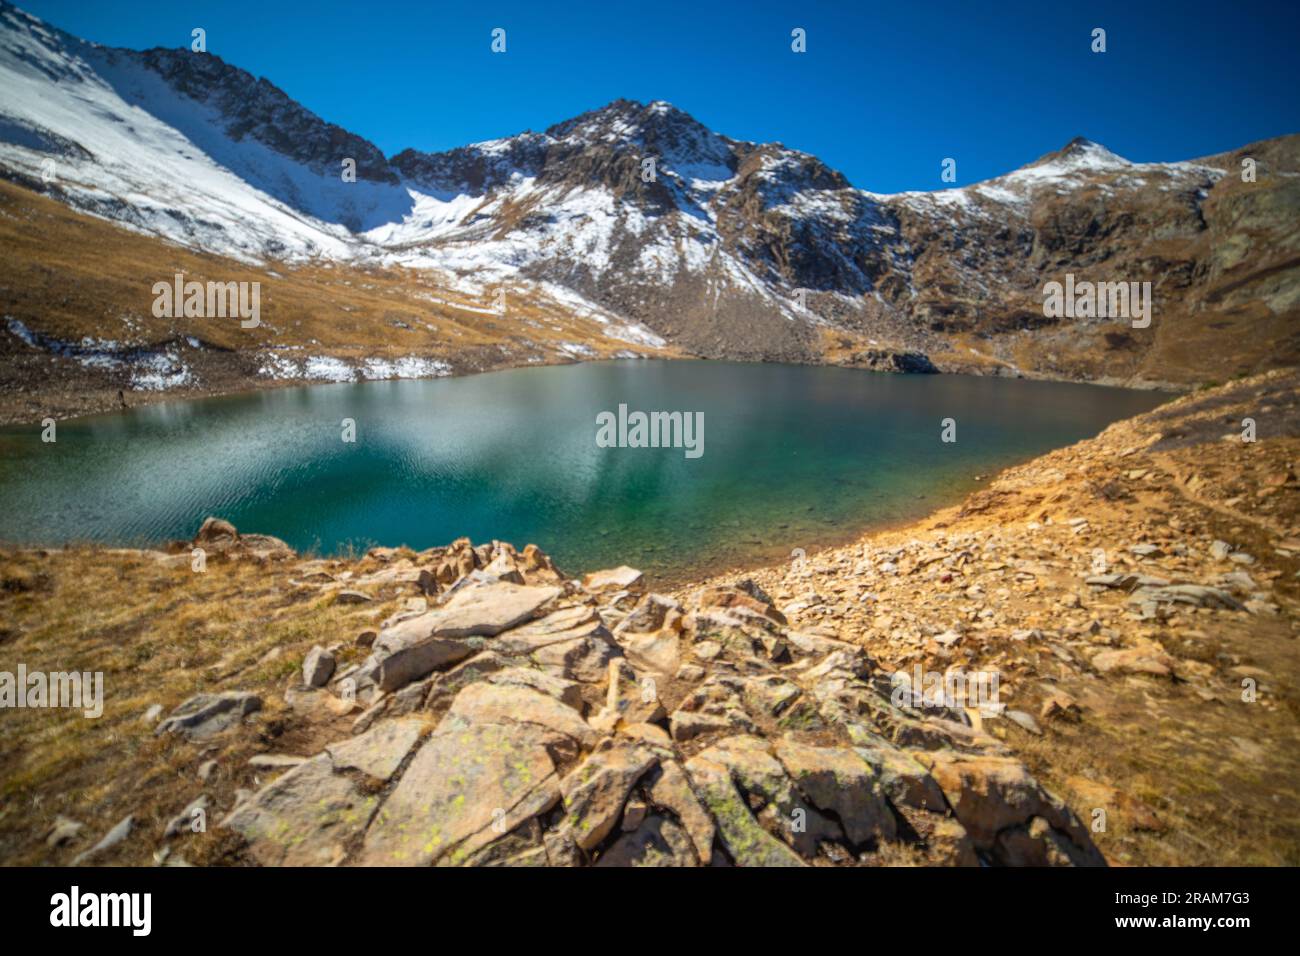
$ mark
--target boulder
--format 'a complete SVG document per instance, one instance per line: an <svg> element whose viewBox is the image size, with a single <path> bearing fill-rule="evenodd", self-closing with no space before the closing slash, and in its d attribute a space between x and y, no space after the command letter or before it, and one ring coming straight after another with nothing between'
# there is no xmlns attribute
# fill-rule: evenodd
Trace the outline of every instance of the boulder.
<svg viewBox="0 0 1300 956"><path fill-rule="evenodd" d="M534 544L528 544L519 555L518 564L524 574L526 580L528 584L553 583L561 581L563 577L546 554Z"/></svg>
<svg viewBox="0 0 1300 956"><path fill-rule="evenodd" d="M501 582L495 582L470 587L457 592L444 605L432 612L432 633L443 637L495 636L534 617L541 608L561 594L561 589L553 586L530 586Z"/></svg>
<svg viewBox="0 0 1300 956"><path fill-rule="evenodd" d="M1037 735L1042 735L1042 729L1032 715L1024 711L1008 709L1003 712L1003 716L1028 732Z"/></svg>
<svg viewBox="0 0 1300 956"><path fill-rule="evenodd" d="M648 807L644 800L636 798L627 799L624 805L619 828L624 832L632 832L639 828L645 820L648 814Z"/></svg>
<svg viewBox="0 0 1300 956"><path fill-rule="evenodd" d="M46 845L52 848L59 847L71 842L79 837L85 825L63 815L59 815L45 838Z"/></svg>
<svg viewBox="0 0 1300 956"><path fill-rule="evenodd" d="M374 680L381 690L387 691L402 687L435 671L451 666L474 653L474 646L463 641L441 637L436 634L440 612L435 610L402 621L380 632L373 645Z"/></svg>
<svg viewBox="0 0 1300 956"><path fill-rule="evenodd" d="M1057 719L1072 722L1079 722L1082 718L1082 710L1077 701L1071 696L1060 691L1054 691L1047 696L1040 709L1040 716L1044 719Z"/></svg>
<svg viewBox="0 0 1300 956"><path fill-rule="evenodd" d="M305 686L313 688L325 686L334 672L336 664L334 656L331 652L317 644L309 652L304 660L302 669Z"/></svg>
<svg viewBox="0 0 1300 956"><path fill-rule="evenodd" d="M375 779L385 782L391 778L423 733L424 720L407 717L380 722L361 735L328 745L325 750L331 758L335 769L358 770Z"/></svg>
<svg viewBox="0 0 1300 956"><path fill-rule="evenodd" d="M1218 588L1199 585L1182 584L1159 587L1141 587L1128 599L1135 603L1143 603L1153 601L1157 603L1185 604L1195 607L1243 611L1247 608L1226 591Z"/></svg>
<svg viewBox="0 0 1300 956"><path fill-rule="evenodd" d="M336 772L329 752L323 753L290 770L237 805L220 825L244 837L252 857L265 866L308 866L337 865L345 860L348 845L363 832L378 803L376 794L363 792L346 774Z"/></svg>
<svg viewBox="0 0 1300 956"><path fill-rule="evenodd" d="M578 605L559 609L499 635L492 642L492 648L497 652L508 655L527 655L552 644L563 643L589 636L610 636L595 609L584 605Z"/></svg>
<svg viewBox="0 0 1300 956"><path fill-rule="evenodd" d="M351 605L369 603L373 600L372 596L362 591L351 589L345 589L336 592L334 600L336 604Z"/></svg>
<svg viewBox="0 0 1300 956"><path fill-rule="evenodd" d="M765 830L755 819L737 789L726 766L702 756L695 756L686 763L685 769L701 802L716 822L718 838L733 861L740 866L761 866L796 867L806 865L796 853Z"/></svg>
<svg viewBox="0 0 1300 956"><path fill-rule="evenodd" d="M561 786L566 814L565 825L572 828L575 842L580 849L591 851L614 829L631 789L642 776L658 762L651 750L633 742L606 738L586 760L562 780Z"/></svg>
<svg viewBox="0 0 1300 956"><path fill-rule="evenodd" d="M247 692L230 691L219 693L202 693L189 698L155 727L155 734L177 733L191 740L204 740L220 733L240 722L244 716L261 709L263 702L257 695Z"/></svg>
<svg viewBox="0 0 1300 956"><path fill-rule="evenodd" d="M670 720L670 732L674 741L685 742L704 735L731 732L749 732L755 729L751 720L743 712L732 711L719 715L684 711L679 709L672 714Z"/></svg>
<svg viewBox="0 0 1300 956"><path fill-rule="evenodd" d="M196 820L200 818L199 814L206 815L210 802L208 797L204 794L192 801L179 813L169 821L164 830L164 838L169 839L187 832L194 832L193 827Z"/></svg>
<svg viewBox="0 0 1300 956"><path fill-rule="evenodd" d="M957 819L970 834L977 848L1004 857L1010 847L1019 855L1025 855L1024 839L1044 837L1040 828L1027 829L1010 844L998 845L998 837L1002 831L1018 827L1030 828L1034 817L1040 817L1047 821L1053 834L1059 834L1073 844L1079 861L1092 865L1104 865L1104 859L1093 844L1086 830L1063 802L1044 791L1020 762L1008 756L964 754L949 750L918 755L941 787ZM1044 856L1049 852L1045 848L1038 851Z"/></svg>
<svg viewBox="0 0 1300 956"><path fill-rule="evenodd" d="M762 802L766 821L802 856L811 858L816 855L821 841L843 841L844 833L836 822L819 812L798 790L783 766L770 752L768 742L754 735L735 735L724 739L700 753L698 757L727 767L735 784L747 795L752 804Z"/></svg>
<svg viewBox="0 0 1300 956"><path fill-rule="evenodd" d="M712 856L715 831L714 821L692 789L686 774L675 760L661 758L657 766L648 777L647 792L652 805L670 812L680 821L691 841L700 863L708 864Z"/></svg>
<svg viewBox="0 0 1300 956"><path fill-rule="evenodd" d="M642 634L625 633L620 636L619 642L628 658L640 667L667 676L675 674L681 666L681 640L678 634L666 627L655 632Z"/></svg>
<svg viewBox="0 0 1300 956"><path fill-rule="evenodd" d="M616 568L602 570L590 573L584 576L582 582L584 589L592 593L597 594L609 591L631 591L639 589L643 584L643 578L642 571L624 565Z"/></svg>
<svg viewBox="0 0 1300 956"><path fill-rule="evenodd" d="M881 739L861 738L854 749L856 754L869 764L879 779L885 795L894 806L905 806L942 813L947 807L942 790L924 766L906 752Z"/></svg>
<svg viewBox="0 0 1300 956"><path fill-rule="evenodd" d="M637 605L615 628L615 635L648 633L658 631L663 627L670 612L681 613L681 606L675 599L664 595L652 593L646 595Z"/></svg>
<svg viewBox="0 0 1300 956"><path fill-rule="evenodd" d="M800 696L802 692L799 686L775 674L764 674L745 678L741 695L747 710L751 713L775 718L782 716Z"/></svg>
<svg viewBox="0 0 1300 956"><path fill-rule="evenodd" d="M1159 677L1169 677L1174 674L1175 662L1169 655L1155 647L1138 647L1126 649L1106 650L1097 653L1091 660L1092 665L1100 674L1109 674L1114 672L1132 674L1147 674Z"/></svg>
<svg viewBox="0 0 1300 956"><path fill-rule="evenodd" d="M512 666L511 660L493 651L484 651L465 660L446 671L431 678L424 700L424 707L429 710L435 710L450 703L460 691L471 684L486 679L489 675Z"/></svg>
<svg viewBox="0 0 1300 956"><path fill-rule="evenodd" d="M493 648L512 656L527 656L535 663L560 678L594 684L604 679L604 670L617 651L613 640L593 608L581 607L568 607L500 635L493 642Z"/></svg>
<svg viewBox="0 0 1300 956"><path fill-rule="evenodd" d="M248 760L248 766L260 770L283 770L298 766L305 762L308 758L300 756L284 754L256 754Z"/></svg>
<svg viewBox="0 0 1300 956"><path fill-rule="evenodd" d="M932 821L925 838L931 861L937 865L964 867L979 867L980 863L973 842L964 827L951 817L942 817Z"/></svg>
<svg viewBox="0 0 1300 956"><path fill-rule="evenodd" d="M786 617L768 601L760 600L749 591L736 587L715 586L702 589L698 595L697 602L700 608L746 609L769 619L779 624L786 624Z"/></svg>
<svg viewBox="0 0 1300 956"><path fill-rule="evenodd" d="M208 516L203 522L193 541L197 545L227 544L235 542L239 536L234 526L229 522L214 516Z"/></svg>
<svg viewBox="0 0 1300 956"><path fill-rule="evenodd" d="M851 843L857 845L894 839L897 832L896 822L873 770L864 760L848 748L829 748L808 746L787 737L776 745L776 755L798 788L816 808L831 814L839 821Z"/></svg>
<svg viewBox="0 0 1300 956"><path fill-rule="evenodd" d="M698 865L691 842L684 830L671 820L657 816L649 816L631 831L621 837L607 850L603 853L595 865L599 867L681 867Z"/></svg>
<svg viewBox="0 0 1300 956"><path fill-rule="evenodd" d="M293 548L280 538L269 535L259 534L244 534L238 536L238 542L242 550L260 558L280 560L296 557L297 553Z"/></svg>
<svg viewBox="0 0 1300 956"><path fill-rule="evenodd" d="M521 585L525 583L524 575L518 566L516 558L513 553L503 550L496 555L483 570L483 574L498 581Z"/></svg>
<svg viewBox="0 0 1300 956"><path fill-rule="evenodd" d="M606 706L600 717L611 729L620 722L628 724L647 723L651 724L664 718L666 713L659 699L655 685L643 682L626 660L614 658L608 661L608 683L606 691Z"/></svg>
<svg viewBox="0 0 1300 956"><path fill-rule="evenodd" d="M357 861L363 865L420 866L436 863L461 864L533 817L554 807L560 800L559 780L546 747L533 735L518 732L517 727L465 721L449 715L419 749L367 831Z"/></svg>
<svg viewBox="0 0 1300 956"><path fill-rule="evenodd" d="M111 828L94 846L75 857L72 862L72 866L79 866L126 841L130 836L134 828L134 815L128 815Z"/></svg>
<svg viewBox="0 0 1300 956"><path fill-rule="evenodd" d="M1073 867L1099 863L1053 828L1046 819L1034 815L1028 822L1005 829L998 834L993 852L994 856L1001 865L1019 867Z"/></svg>
<svg viewBox="0 0 1300 956"><path fill-rule="evenodd" d="M673 738L678 741L685 741L703 734L721 730L755 732L756 728L744 705L743 694L747 687L746 679L723 673L715 673L689 693L670 717L670 728Z"/></svg>
<svg viewBox="0 0 1300 956"><path fill-rule="evenodd" d="M507 667L488 675L486 679L488 683L501 686L526 688L546 694L562 702L580 713L583 703L581 687L578 683L558 677L534 668L522 667Z"/></svg>
<svg viewBox="0 0 1300 956"><path fill-rule="evenodd" d="M499 725L506 728L517 726L539 732L544 739L565 738L583 749L590 749L599 742L601 735L585 721L577 711L549 694L521 686L500 686L484 682L472 684L457 694L446 718L458 717L467 723Z"/></svg>

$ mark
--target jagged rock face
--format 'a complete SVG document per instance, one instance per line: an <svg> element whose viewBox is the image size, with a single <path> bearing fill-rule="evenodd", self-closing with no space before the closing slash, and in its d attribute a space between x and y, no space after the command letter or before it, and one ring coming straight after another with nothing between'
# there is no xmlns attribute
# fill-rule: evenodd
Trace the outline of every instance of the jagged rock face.
<svg viewBox="0 0 1300 956"><path fill-rule="evenodd" d="M620 199L641 207L648 216L676 210L688 213L702 209L702 192L692 186L693 179L728 178L736 170L736 143L709 130L687 114L665 103L642 104L620 100L547 129L546 135L552 144L539 180L541 184L584 189L602 185ZM642 176L644 159L655 160L654 177Z"/></svg>
<svg viewBox="0 0 1300 956"><path fill-rule="evenodd" d="M496 236L541 246L566 222L580 233L572 255L549 255L524 263L525 274L571 286L603 306L633 317L705 354L812 359L818 354L809 311L797 308L793 298L797 289L864 296L900 262L892 215L814 157L781 147L737 142L712 132L682 111L660 101L646 105L620 100L545 131L440 154L403 153L393 161L407 173L436 188L482 188ZM557 203L595 204L594 216L585 210L568 219L548 211ZM599 257L581 254L585 231ZM500 195L499 213L490 212L493 191ZM644 163L654 160L652 177Z"/></svg>
<svg viewBox="0 0 1300 956"><path fill-rule="evenodd" d="M1199 161L1138 164L1081 138L1008 175L960 188L885 196L864 191L816 158L778 144L754 144L720 136L669 103L620 100L549 128L438 153L406 149L387 161L372 144L311 114L274 86L212 56L180 50L120 51L85 44L7 6L0 13L0 87L24 91L3 102L8 142L0 140L0 169L35 185L44 154L57 154L93 187L46 186L75 205L152 230L174 241L259 258L324 257L447 270L461 283L551 283L576 300L645 326L683 348L707 357L855 363L865 348L930 354L938 367L1114 380L1196 381L1221 373L1230 353L1240 372L1296 359L1300 275L1300 136L1284 137ZM1133 328L1129 319L1046 318L1042 287L1068 273L1089 281L1152 282L1154 320L1149 328ZM210 186L207 167L136 176L135 170L167 169L195 146L235 178ZM111 119L138 105L159 125L144 132ZM255 143L285 160L282 169L228 146ZM340 160L356 158L358 182L344 188L337 180ZM1259 163L1257 183L1241 182L1239 160L1248 155ZM68 109L48 116L38 104L52 89ZM162 82L161 92L141 89L140 71ZM113 139L111 157L81 144ZM70 97L72 76L95 96Z"/></svg>
<svg viewBox="0 0 1300 956"><path fill-rule="evenodd" d="M826 167L815 158L769 145L750 151L734 183L725 188L718 202L718 228L726 243L746 259L760 276L796 289L863 295L876 289L878 280L886 275L900 249L894 239L898 233L898 221L891 211L852 188L842 175Z"/></svg>
<svg viewBox="0 0 1300 956"><path fill-rule="evenodd" d="M212 54L195 54L185 50L156 48L140 52L114 51L117 57L129 56L156 73L181 94L215 109L223 119L225 133L236 142L249 137L317 172L338 176L342 156L356 159L356 178L394 184L399 179L380 150L368 141L318 117L292 99L265 78L258 78Z"/></svg>
<svg viewBox="0 0 1300 956"><path fill-rule="evenodd" d="M394 169L413 182L438 191L482 195L507 185L516 174L536 177L545 163L545 137L534 134L524 133L506 140L466 146L440 153L423 153L410 149L404 150L394 156L391 162Z"/></svg>
<svg viewBox="0 0 1300 956"><path fill-rule="evenodd" d="M1167 258L1153 257L1146 247L1154 240L1191 239L1204 229L1194 197L1212 188L1222 172L1205 165L1134 167L1097 145L1077 142L1011 175L962 193L964 200L947 209L942 200L912 201L901 226L912 253L914 284L923 291L913 313L934 331L1004 332L1060 323L1043 315L1041 285L1071 272L1086 274L1101 269L1100 277L1150 279L1161 293L1180 271Z"/></svg>

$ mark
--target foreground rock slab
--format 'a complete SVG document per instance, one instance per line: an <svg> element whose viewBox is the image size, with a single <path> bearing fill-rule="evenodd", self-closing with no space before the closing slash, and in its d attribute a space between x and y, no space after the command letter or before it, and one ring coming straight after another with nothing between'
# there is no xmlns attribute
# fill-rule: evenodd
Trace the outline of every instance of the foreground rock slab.
<svg viewBox="0 0 1300 956"><path fill-rule="evenodd" d="M363 793L348 776L336 772L329 753L323 753L286 773L276 781L236 807L221 825L239 834L248 841L251 854L259 863L272 866L326 866L341 864L346 854L346 844L364 831L378 803L376 795Z"/></svg>
<svg viewBox="0 0 1300 956"><path fill-rule="evenodd" d="M442 607L435 612L432 621L432 634L449 637L494 636L530 619L543 607L562 593L560 588L549 586L527 586L504 582L469 588L456 594Z"/></svg>
<svg viewBox="0 0 1300 956"><path fill-rule="evenodd" d="M410 866L464 862L468 857L502 837L524 821L554 806L560 800L559 779L545 747L538 741L504 726L473 724L450 716L420 749L368 831L358 862L363 865Z"/></svg>
<svg viewBox="0 0 1300 956"><path fill-rule="evenodd" d="M255 694L243 692L226 692L214 694L200 694L188 699L156 726L154 734L177 733L192 740L206 740L237 724L243 717L262 708L262 699Z"/></svg>

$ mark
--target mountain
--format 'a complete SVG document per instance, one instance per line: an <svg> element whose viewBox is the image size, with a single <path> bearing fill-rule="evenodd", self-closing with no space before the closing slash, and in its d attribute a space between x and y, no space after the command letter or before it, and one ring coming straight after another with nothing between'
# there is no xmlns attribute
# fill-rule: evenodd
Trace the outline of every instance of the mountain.
<svg viewBox="0 0 1300 956"><path fill-rule="evenodd" d="M882 195L863 190L813 156L780 145L745 142L715 133L667 102L618 101L546 129L432 154L408 149L388 159L370 142L311 113L272 84L206 53L158 49L141 52L97 46L57 30L6 3L0 8L0 176L76 210L204 255L287 272L319 268L419 274L484 305L500 287L548 312L597 318L637 345L703 356L1032 375L1134 384L1191 384L1300 360L1300 141L1296 134L1190 162L1133 163L1083 138L994 180L938 191ZM1082 281L1151 282L1154 319L1145 330L1122 320L1044 317L1044 286L1069 274ZM21 285L6 307L31 330L48 320ZM1257 181L1243 182L1239 172L1246 156L1257 161ZM345 160L355 161L355 183L340 176Z"/></svg>

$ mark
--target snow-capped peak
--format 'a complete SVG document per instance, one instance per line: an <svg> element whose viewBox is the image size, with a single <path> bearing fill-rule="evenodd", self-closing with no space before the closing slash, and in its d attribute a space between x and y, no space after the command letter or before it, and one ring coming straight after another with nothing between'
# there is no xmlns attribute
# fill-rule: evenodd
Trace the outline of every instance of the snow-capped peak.
<svg viewBox="0 0 1300 956"><path fill-rule="evenodd" d="M1125 168L1134 165L1101 144L1080 136L1073 139L1058 151L1047 154L1024 168L1041 168L1048 167L1063 172L1076 172L1081 171L1102 172Z"/></svg>

